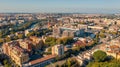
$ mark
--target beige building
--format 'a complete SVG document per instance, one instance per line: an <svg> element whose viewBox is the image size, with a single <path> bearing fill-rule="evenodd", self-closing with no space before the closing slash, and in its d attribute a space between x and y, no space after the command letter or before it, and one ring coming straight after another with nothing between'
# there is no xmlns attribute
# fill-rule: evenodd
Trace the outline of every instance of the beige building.
<svg viewBox="0 0 120 67"><path fill-rule="evenodd" d="M55 55L59 55L59 56L64 54L64 47L61 43L60 45L56 45L52 47L52 54Z"/></svg>
<svg viewBox="0 0 120 67"><path fill-rule="evenodd" d="M44 43L42 39L43 38L39 38L35 36L31 36L30 39L32 41L33 47L35 47L37 49L41 49L43 47Z"/></svg>
<svg viewBox="0 0 120 67"><path fill-rule="evenodd" d="M32 50L32 45L31 47L32 43L24 41L24 40L20 41L19 42L20 47L22 47L22 48L27 50L29 52L33 51Z"/></svg>
<svg viewBox="0 0 120 67"><path fill-rule="evenodd" d="M15 63L21 67L22 67L22 63L23 65L24 63L29 61L29 56L27 52L26 54L26 52L23 48L19 47L18 42L16 40L15 42L14 41L7 43L3 44L3 46L2 46L4 54L8 55Z"/></svg>

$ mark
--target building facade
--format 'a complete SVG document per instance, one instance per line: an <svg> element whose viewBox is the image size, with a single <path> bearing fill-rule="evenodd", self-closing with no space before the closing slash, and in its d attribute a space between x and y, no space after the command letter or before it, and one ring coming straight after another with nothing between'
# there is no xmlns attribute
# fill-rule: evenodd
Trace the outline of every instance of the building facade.
<svg viewBox="0 0 120 67"><path fill-rule="evenodd" d="M23 48L19 47L17 40L16 42L11 42L3 44L3 46L2 46L4 54L8 55L15 63L21 67L23 66L21 65L29 61L29 55Z"/></svg>
<svg viewBox="0 0 120 67"><path fill-rule="evenodd" d="M52 53L53 55L57 55L60 56L64 54L64 47L61 43L60 45L56 45L52 47Z"/></svg>

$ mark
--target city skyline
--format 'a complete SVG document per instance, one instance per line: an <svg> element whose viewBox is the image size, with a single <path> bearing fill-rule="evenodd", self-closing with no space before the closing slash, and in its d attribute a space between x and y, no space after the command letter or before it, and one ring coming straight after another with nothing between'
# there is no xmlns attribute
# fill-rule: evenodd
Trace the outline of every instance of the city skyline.
<svg viewBox="0 0 120 67"><path fill-rule="evenodd" d="M0 5L0 13L5 12L5 13L12 12L12 13L17 12L23 12L27 13L25 12L32 13L120 13L119 9L120 9L119 5L120 6L119 2L120 2L119 0L108 0L110 1L106 0L75 0L77 1L73 0L66 1L64 0L49 0L51 1L47 0L28 0L30 1L26 0L19 0L21 1L15 0L10 0L12 1L6 0L1 0L0 3L1 7Z"/></svg>

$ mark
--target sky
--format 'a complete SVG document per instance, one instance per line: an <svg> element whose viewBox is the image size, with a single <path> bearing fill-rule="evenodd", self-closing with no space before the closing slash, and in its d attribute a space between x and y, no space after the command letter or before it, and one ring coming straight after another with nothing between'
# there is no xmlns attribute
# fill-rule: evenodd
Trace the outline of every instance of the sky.
<svg viewBox="0 0 120 67"><path fill-rule="evenodd" d="M0 12L13 12L11 13L18 12L23 12L27 13L25 12L32 13L120 13L120 0L0 0Z"/></svg>

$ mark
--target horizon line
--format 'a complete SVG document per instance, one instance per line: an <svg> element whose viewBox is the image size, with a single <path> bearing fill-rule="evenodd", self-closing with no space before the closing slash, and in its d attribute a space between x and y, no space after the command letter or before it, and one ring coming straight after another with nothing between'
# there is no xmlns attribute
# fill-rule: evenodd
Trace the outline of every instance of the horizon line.
<svg viewBox="0 0 120 67"><path fill-rule="evenodd" d="M61 13L65 14L63 13L70 14L120 14L120 13L113 13L107 12L109 13L105 12L100 12L102 13L98 12L99 13L95 12L83 12L85 13L81 12L0 12L0 14L23 14L21 13L26 14L34 14L40 13L43 14L41 13L45 14L44 13L48 14L46 13L51 14L49 13L54 14L58 14L60 13L63 14Z"/></svg>

